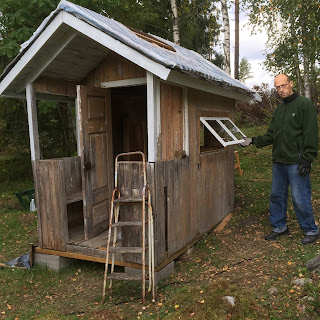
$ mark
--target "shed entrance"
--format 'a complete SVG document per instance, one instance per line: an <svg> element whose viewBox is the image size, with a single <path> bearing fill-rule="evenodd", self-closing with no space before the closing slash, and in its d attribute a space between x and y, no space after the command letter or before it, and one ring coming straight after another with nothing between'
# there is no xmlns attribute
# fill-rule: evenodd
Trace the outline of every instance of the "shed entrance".
<svg viewBox="0 0 320 320"><path fill-rule="evenodd" d="M143 152L147 158L147 99L147 88L145 84L140 86L127 87L111 88L111 95L112 120L113 144L113 151L114 159L120 153L138 151ZM132 156L129 160L141 160L136 156Z"/></svg>
<svg viewBox="0 0 320 320"><path fill-rule="evenodd" d="M111 196L114 185L114 159L120 153L134 151L140 151L147 155L147 108L146 85L133 87L123 87L108 89L78 86L77 95L79 115L79 143L80 147L82 184L84 199L79 205L83 205L83 215L79 215L79 206L75 203L70 204L68 209L69 244L92 247L106 247L106 229L108 228ZM126 160L141 160L132 156ZM73 216L74 211L78 212L76 220Z"/></svg>

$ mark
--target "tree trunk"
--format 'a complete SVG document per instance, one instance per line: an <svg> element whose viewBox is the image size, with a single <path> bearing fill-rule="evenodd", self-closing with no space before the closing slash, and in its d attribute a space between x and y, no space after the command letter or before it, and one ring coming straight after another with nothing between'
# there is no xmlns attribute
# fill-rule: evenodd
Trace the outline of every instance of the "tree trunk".
<svg viewBox="0 0 320 320"><path fill-rule="evenodd" d="M304 81L304 94L307 98L311 99L310 72L310 61L309 54L308 45L305 40L304 42L303 40L303 63L304 71L303 75ZM305 21L302 17L301 23L301 27L302 35L303 35L307 34L307 30L306 28Z"/></svg>
<svg viewBox="0 0 320 320"><path fill-rule="evenodd" d="M235 79L239 79L239 0L235 0L235 44L234 63L234 77Z"/></svg>
<svg viewBox="0 0 320 320"><path fill-rule="evenodd" d="M221 4L222 16L223 23L224 41L223 45L224 53L224 60L225 71L229 74L231 73L230 62L230 31L229 18L228 13L227 0L220 0Z"/></svg>
<svg viewBox="0 0 320 320"><path fill-rule="evenodd" d="M180 38L178 20L178 12L176 0L171 0L172 19L173 29L173 37L174 43L180 45Z"/></svg>
<svg viewBox="0 0 320 320"><path fill-rule="evenodd" d="M298 49L294 50L296 51L294 55L293 54L293 59L295 67L295 69L294 71L296 76L297 82L297 84L301 91L302 90L303 90L303 84L302 82L300 69L299 64L300 66L299 60L299 56ZM290 15L290 27L291 35L292 39L296 39L297 37L294 24L293 15ZM304 94L303 92L301 93Z"/></svg>

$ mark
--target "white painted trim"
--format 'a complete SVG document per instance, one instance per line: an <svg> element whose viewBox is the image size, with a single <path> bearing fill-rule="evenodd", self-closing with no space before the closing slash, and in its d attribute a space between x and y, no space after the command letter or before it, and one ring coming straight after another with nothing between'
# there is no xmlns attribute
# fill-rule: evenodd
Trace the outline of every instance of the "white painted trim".
<svg viewBox="0 0 320 320"><path fill-rule="evenodd" d="M34 91L32 83L28 82L26 85L27 108L28 113L29 135L30 141L31 159L32 161L41 159L40 158L40 151L39 136L38 132L37 111L36 100Z"/></svg>
<svg viewBox="0 0 320 320"><path fill-rule="evenodd" d="M160 80L158 77L154 77L154 87L155 89L154 94L156 113L155 112L156 116L155 120L156 122L156 145L158 151L159 136L160 137L161 135L161 112L160 93Z"/></svg>
<svg viewBox="0 0 320 320"><path fill-rule="evenodd" d="M184 86L192 88L222 96L238 100L245 101L251 101L254 97L243 94L238 93L231 89L227 89L217 85L212 84L212 83L195 78L181 73L174 70L172 70L168 76L167 81Z"/></svg>
<svg viewBox="0 0 320 320"><path fill-rule="evenodd" d="M224 147L231 145L242 143L244 142L244 138L246 137L240 130L231 120L230 118L226 117L200 117L200 120L203 124L216 138ZM223 129L233 140L231 141L224 141L222 137L220 135L207 121L208 120L215 120ZM235 129L242 135L243 139L238 139L232 132L229 128L225 126L225 124L221 121L225 120L229 121L232 124L234 129Z"/></svg>
<svg viewBox="0 0 320 320"><path fill-rule="evenodd" d="M147 80L145 76L144 78L138 78L122 80L105 82L101 82L101 88L110 88L121 87L136 86L143 85L147 84Z"/></svg>
<svg viewBox="0 0 320 320"><path fill-rule="evenodd" d="M11 83L26 66L32 59L36 54L46 43L52 35L59 27L62 23L62 15L60 12L55 18L39 36L21 58L14 66L0 83L0 95Z"/></svg>
<svg viewBox="0 0 320 320"><path fill-rule="evenodd" d="M165 80L168 76L171 70L140 53L136 50L117 40L100 30L66 12L60 12L63 13L63 22L97 42L110 49L116 53L120 55L161 78Z"/></svg>
<svg viewBox="0 0 320 320"><path fill-rule="evenodd" d="M77 152L78 156L81 156L80 136L80 130L79 125L81 120L79 112L79 100L78 98L79 90L77 90L77 97L75 99L75 113L76 131L76 136L77 148Z"/></svg>
<svg viewBox="0 0 320 320"><path fill-rule="evenodd" d="M47 93L35 92L36 100L41 100L56 101L67 102L74 101L74 97L56 94L51 94ZM26 99L26 95L25 92L17 93L10 91L6 91L6 94L0 96L10 98Z"/></svg>
<svg viewBox="0 0 320 320"><path fill-rule="evenodd" d="M75 36L79 33L72 29L70 33L70 31L64 34L63 33L63 38L59 39L60 44L57 43L53 50L49 52L48 56L47 56L39 61L37 61L37 67L33 68L31 72L28 74L27 78L27 82L31 82L32 83L59 54L75 37ZM18 92L22 91L25 87L20 87L16 88L17 93ZM45 61L40 61L43 60Z"/></svg>
<svg viewBox="0 0 320 320"><path fill-rule="evenodd" d="M184 87L183 90L183 105L184 109L183 117L184 115L183 122L183 147L186 152L186 153L188 156L190 152L189 149L189 114L188 95L188 88Z"/></svg>
<svg viewBox="0 0 320 320"><path fill-rule="evenodd" d="M155 76L151 73L147 71L147 121L148 143L148 162L156 162L158 157L157 148L157 130L158 132L157 125L157 110L156 105L157 107L156 90L157 92L156 85L156 81Z"/></svg>

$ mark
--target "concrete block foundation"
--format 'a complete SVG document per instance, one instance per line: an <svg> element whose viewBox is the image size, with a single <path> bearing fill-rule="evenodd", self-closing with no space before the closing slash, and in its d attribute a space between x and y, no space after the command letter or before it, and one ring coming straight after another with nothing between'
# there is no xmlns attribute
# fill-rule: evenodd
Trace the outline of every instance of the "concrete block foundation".
<svg viewBox="0 0 320 320"><path fill-rule="evenodd" d="M34 264L37 265L41 265L46 266L50 269L58 271L70 265L72 259L70 258L63 257L54 255L50 255L41 253L34 253Z"/></svg>

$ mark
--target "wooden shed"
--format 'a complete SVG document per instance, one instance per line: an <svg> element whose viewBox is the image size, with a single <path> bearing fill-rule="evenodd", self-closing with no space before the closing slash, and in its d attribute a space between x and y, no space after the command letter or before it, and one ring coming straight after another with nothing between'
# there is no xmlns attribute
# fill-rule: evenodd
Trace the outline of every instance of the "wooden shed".
<svg viewBox="0 0 320 320"><path fill-rule="evenodd" d="M118 22L66 1L61 1L56 9L43 22L29 40L22 45L20 53L8 66L0 77L0 95L7 97L26 99L28 112L29 129L38 218L38 234L39 242L35 250L41 253L104 262L111 197L114 186L114 163L116 155L123 152L140 151L146 155L147 182L150 187L154 220L155 260L156 272L164 267L216 225L234 209L234 152L232 144L238 143L243 137L233 125L236 100L251 100L256 93L231 77L198 54L160 38L131 29ZM37 100L75 101L76 111L78 156L55 159L41 159L37 119ZM129 186L133 192L140 188L141 169L132 169L132 160L118 174ZM123 255L118 258L117 264L139 268L140 260ZM122 241L133 242L133 234L123 232Z"/></svg>

